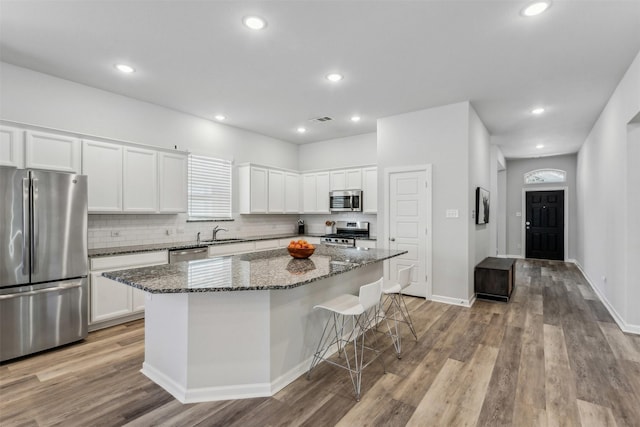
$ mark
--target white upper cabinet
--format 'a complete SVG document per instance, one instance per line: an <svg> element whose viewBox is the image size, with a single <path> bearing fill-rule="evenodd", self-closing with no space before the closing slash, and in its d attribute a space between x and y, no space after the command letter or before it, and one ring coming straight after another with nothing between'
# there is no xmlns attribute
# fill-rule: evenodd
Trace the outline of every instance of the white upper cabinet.
<svg viewBox="0 0 640 427"><path fill-rule="evenodd" d="M299 213L299 175L296 173L248 164L238 166L238 183L239 209L241 214L267 214Z"/></svg>
<svg viewBox="0 0 640 427"><path fill-rule="evenodd" d="M123 201L123 212L154 213L158 211L158 198L157 151L134 147L124 147L124 155L123 192L124 196Z"/></svg>
<svg viewBox="0 0 640 427"><path fill-rule="evenodd" d="M187 212L188 198L188 169L187 156L182 153L173 153L159 152L158 157L159 171L159 213L176 213Z"/></svg>
<svg viewBox="0 0 640 427"><path fill-rule="evenodd" d="M377 178L377 168L375 167L362 168L362 178L363 184L362 188L363 192L363 213L377 213L377 185L378 187Z"/></svg>
<svg viewBox="0 0 640 427"><path fill-rule="evenodd" d="M316 174L302 174L302 186L301 190L302 196L302 213L310 213L315 212L316 208Z"/></svg>
<svg viewBox="0 0 640 427"><path fill-rule="evenodd" d="M286 172L285 175L285 185L284 189L285 205L285 213L300 213L300 175L296 173Z"/></svg>
<svg viewBox="0 0 640 427"><path fill-rule="evenodd" d="M347 190L362 189L362 169L349 169L347 170L339 170L330 172L330 187L331 191L336 190Z"/></svg>
<svg viewBox="0 0 640 427"><path fill-rule="evenodd" d="M78 173L81 171L81 143L80 139L73 137L41 132L31 131L26 131L25 150L25 167L28 168L67 172Z"/></svg>
<svg viewBox="0 0 640 427"><path fill-rule="evenodd" d="M88 209L90 213L105 212L122 212L123 146L115 144L88 140L82 140L82 174L88 175Z"/></svg>
<svg viewBox="0 0 640 427"><path fill-rule="evenodd" d="M329 172L320 172L318 173L303 174L303 181L302 191L303 201L303 213L329 213L329 202L330 180L330 176Z"/></svg>
<svg viewBox="0 0 640 427"><path fill-rule="evenodd" d="M6 126L0 126L0 166L11 166L19 168L24 168L24 160L23 156L24 152L24 146L23 141L24 131L17 128Z"/></svg>
<svg viewBox="0 0 640 427"><path fill-rule="evenodd" d="M268 169L250 165L243 165L238 167L238 179L239 209L241 214L263 213L267 213L268 209Z"/></svg>
<svg viewBox="0 0 640 427"><path fill-rule="evenodd" d="M279 170L268 170L268 213L284 213L285 209L285 196L284 192L285 178L284 172Z"/></svg>
<svg viewBox="0 0 640 427"><path fill-rule="evenodd" d="M330 213L329 206L330 179L329 173L328 172L316 173L316 207L317 213Z"/></svg>

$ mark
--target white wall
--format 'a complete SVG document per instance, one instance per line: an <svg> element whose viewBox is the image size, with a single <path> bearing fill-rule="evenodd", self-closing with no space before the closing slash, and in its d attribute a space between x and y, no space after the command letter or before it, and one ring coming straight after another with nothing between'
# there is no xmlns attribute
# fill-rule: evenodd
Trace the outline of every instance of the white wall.
<svg viewBox="0 0 640 427"><path fill-rule="evenodd" d="M507 255L507 229L506 225L507 221L507 203L506 199L507 195L507 173L506 168L498 171L497 183L499 199L498 200L498 205L496 209L497 214L496 219L497 217L497 254L501 256Z"/></svg>
<svg viewBox="0 0 640 427"><path fill-rule="evenodd" d="M636 133L627 127L640 112L640 54L638 54L611 97L578 154L577 169L578 195L578 249L576 258L589 279L603 298L621 327L625 330L640 333L640 314L638 308L638 274L630 275L634 270L628 266L639 262L640 254L637 245L630 245L628 238L630 230L638 230L629 226L632 221L637 221L637 208L635 201L629 202L630 191L637 192L640 185L637 174L628 174L628 168L637 169L640 164L635 143ZM628 141L629 134L634 141Z"/></svg>
<svg viewBox="0 0 640 427"><path fill-rule="evenodd" d="M377 161L379 170L379 188L384 188L384 168L412 165L432 164L433 242L433 295L464 300L470 300L472 286L468 273L476 258L475 247L476 239L471 240L470 231L473 220L471 214L475 188L471 188L471 182L489 186L489 178L482 169L488 166L488 135L467 101L460 103L378 119ZM384 235L384 197L380 192L378 210L378 236ZM461 217L453 219L444 218L446 209L458 209ZM470 159L470 143L474 143L474 160ZM485 235L478 239L482 247L485 243ZM470 126L470 119L475 122Z"/></svg>
<svg viewBox="0 0 640 427"><path fill-rule="evenodd" d="M560 187L568 187L568 224L564 224L568 229L568 241L564 243L568 250L568 259L576 259L577 251L577 204L576 167L577 157L574 153L569 155L544 157L528 159L507 159L507 192L506 196L507 228L507 255L516 256L524 254L523 249L525 243L522 239L522 216L515 216L519 212L524 215L522 207L522 195L523 187L534 192L537 188ZM549 168L567 171L567 182L554 184L530 184L524 185L524 173L543 168Z"/></svg>
<svg viewBox="0 0 640 427"><path fill-rule="evenodd" d="M627 186L628 208L627 222L628 226L627 235L628 240L627 245L627 254L636 254L635 258L628 256L627 261L627 273L626 280L628 292L627 300L628 306L626 320L629 324L640 325L640 311L637 305L640 301L640 262L637 262L637 256L640 255L640 222L637 217L640 209L640 112L628 127L628 136L627 171L628 175Z"/></svg>
<svg viewBox="0 0 640 427"><path fill-rule="evenodd" d="M298 163L301 171L305 171L323 169L346 168L354 166L373 165L377 163L376 149L377 141L377 135L375 132L348 137L329 140L300 145L298 153Z"/></svg>
<svg viewBox="0 0 640 427"><path fill-rule="evenodd" d="M126 141L171 148L177 145L178 149L232 160L236 163L251 162L298 170L298 145L292 144L155 105L0 62L0 119ZM208 235L214 223L186 223L186 215L90 215L90 247L112 246L173 241L193 240L198 230ZM275 234L297 230L296 223L297 215L241 216L234 212L235 222L222 224L227 228L231 228L230 235ZM166 229L184 229L184 233L167 237ZM111 237L111 230L121 231L120 237ZM237 212L237 197L234 197L233 211ZM237 172L234 168L234 185L237 180Z"/></svg>
<svg viewBox="0 0 640 427"><path fill-rule="evenodd" d="M495 229L491 229L491 224L495 222L495 218L491 211L491 206L497 198L497 186L493 189L492 180L492 158L492 151L490 147L490 136L486 128L471 105L469 105L469 127L468 146L469 154L468 159L469 163L468 202L474 213L468 222L470 243L468 249L469 253L468 272L468 296L474 295L474 267L486 257L496 253L491 253L491 240L495 241ZM475 225L475 218L478 214L475 210L475 190L478 186L490 191L490 203L489 224ZM497 182L497 169L494 173Z"/></svg>

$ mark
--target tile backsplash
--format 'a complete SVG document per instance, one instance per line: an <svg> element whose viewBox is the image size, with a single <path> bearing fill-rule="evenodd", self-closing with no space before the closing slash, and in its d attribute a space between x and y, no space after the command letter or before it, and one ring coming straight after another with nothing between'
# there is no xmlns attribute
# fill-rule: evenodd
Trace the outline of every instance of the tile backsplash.
<svg viewBox="0 0 640 427"><path fill-rule="evenodd" d="M230 231L219 233L219 238L237 238L289 234L298 233L297 220L302 218L305 222L306 232L312 234L325 234L325 220L344 220L367 221L371 222L371 233L375 236L376 228L376 215L340 213L339 214L307 215L247 215L233 214L234 221L204 222L187 222L187 214L167 215L139 215L91 214L88 219L88 249L149 244L184 242L196 242L197 232L201 232L201 240L211 240L213 228L217 225Z"/></svg>

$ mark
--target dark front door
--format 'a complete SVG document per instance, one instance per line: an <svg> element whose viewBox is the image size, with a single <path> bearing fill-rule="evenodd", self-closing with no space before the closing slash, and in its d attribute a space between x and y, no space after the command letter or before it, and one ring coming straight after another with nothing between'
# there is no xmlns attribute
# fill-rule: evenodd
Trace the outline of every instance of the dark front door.
<svg viewBox="0 0 640 427"><path fill-rule="evenodd" d="M542 191L526 192L526 258L532 258L558 260L564 260L564 190L558 190L556 191Z"/></svg>

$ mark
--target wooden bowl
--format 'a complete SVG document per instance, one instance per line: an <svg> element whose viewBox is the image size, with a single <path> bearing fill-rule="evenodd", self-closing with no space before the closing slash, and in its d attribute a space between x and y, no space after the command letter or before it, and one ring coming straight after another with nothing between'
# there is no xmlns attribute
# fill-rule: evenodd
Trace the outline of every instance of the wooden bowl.
<svg viewBox="0 0 640 427"><path fill-rule="evenodd" d="M304 259L308 258L314 253L315 249L314 247L306 249L299 248L301 249L293 248L287 248L290 255L294 258L300 259Z"/></svg>

